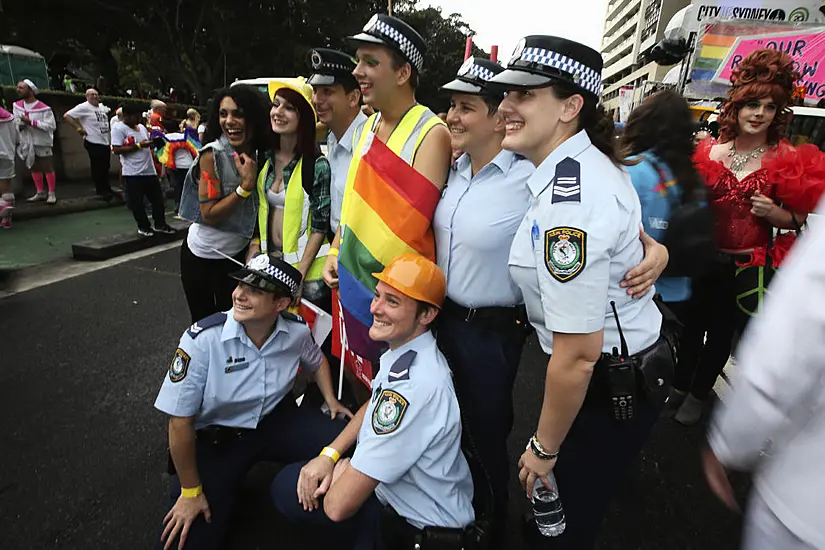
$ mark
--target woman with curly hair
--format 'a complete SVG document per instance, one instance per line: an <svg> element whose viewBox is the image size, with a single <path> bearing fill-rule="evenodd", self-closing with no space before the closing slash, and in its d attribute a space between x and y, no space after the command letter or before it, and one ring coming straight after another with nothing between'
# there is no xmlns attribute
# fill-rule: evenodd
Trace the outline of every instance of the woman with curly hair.
<svg viewBox="0 0 825 550"><path fill-rule="evenodd" d="M178 215L193 222L181 247L181 278L193 323L214 313L232 308L232 293L236 283L227 275L237 269L237 265L225 256L232 257L244 264L247 249L254 232L258 207L258 196L255 192L259 161L271 145L272 140L268 112L268 101L265 95L252 86L238 85L218 90L209 107L209 124L204 137L205 144L186 176Z"/></svg>
<svg viewBox="0 0 825 550"><path fill-rule="evenodd" d="M626 166L642 205L642 220L645 232L658 241L663 241L672 211L685 201L699 200L703 195L703 183L692 163L694 122L689 108L684 98L671 89L652 94L638 107L632 111L626 125L621 142L623 155L636 164ZM656 283L656 290L672 311L681 319L685 313L685 305L691 294L691 280L687 277L662 276Z"/></svg>
<svg viewBox="0 0 825 550"><path fill-rule="evenodd" d="M701 315L689 320L683 333L680 355L668 408L677 411L675 419L684 424L694 424L701 418L708 395L731 353L733 339L744 327L750 315L736 302L745 289L740 287L746 277L737 274L738 268L753 267L763 274L779 266L795 238L794 232L774 236L775 230L798 230L816 204L825 184L825 156L813 145L804 145L796 148L784 140L794 85L801 75L794 69L792 58L783 52L763 48L749 54L732 73L730 89L720 117L720 140L707 139L695 150L694 163L705 180L710 205L716 218L715 235L718 252L717 259L707 276L694 282L692 299ZM758 284L750 312L757 311L763 282Z"/></svg>

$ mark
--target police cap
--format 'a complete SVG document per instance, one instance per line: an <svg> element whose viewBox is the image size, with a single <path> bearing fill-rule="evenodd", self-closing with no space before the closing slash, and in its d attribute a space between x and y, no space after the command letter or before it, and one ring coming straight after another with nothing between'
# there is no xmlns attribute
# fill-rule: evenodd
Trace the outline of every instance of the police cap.
<svg viewBox="0 0 825 550"><path fill-rule="evenodd" d="M289 296L294 296L301 284L302 276L298 270L280 258L261 253L251 258L244 268L228 276L240 282L267 292L282 294Z"/></svg>
<svg viewBox="0 0 825 550"><path fill-rule="evenodd" d="M602 78L603 61L600 52L580 43L559 37L544 35L531 35L522 39L516 48L505 70L493 78L491 82L514 88L534 88L546 86L559 82L568 84L579 90L583 95L598 98L602 91Z"/></svg>
<svg viewBox="0 0 825 550"><path fill-rule="evenodd" d="M496 96L503 95L503 87L490 83L491 78L505 70L499 64L489 60L481 58L469 57L458 70L456 78L440 88L444 91L477 95L489 95Z"/></svg>
<svg viewBox="0 0 825 550"><path fill-rule="evenodd" d="M356 66L355 62L352 57L343 52L326 48L314 48L307 53L307 64L313 72L307 82L312 86L328 86L336 84L348 84L355 88L358 84L352 73Z"/></svg>
<svg viewBox="0 0 825 550"><path fill-rule="evenodd" d="M361 33L348 37L349 41L356 43L366 43L383 45L393 49L400 53L403 57L419 74L423 68L426 51L425 42L419 33L404 21L395 17L383 14L375 14L364 27Z"/></svg>

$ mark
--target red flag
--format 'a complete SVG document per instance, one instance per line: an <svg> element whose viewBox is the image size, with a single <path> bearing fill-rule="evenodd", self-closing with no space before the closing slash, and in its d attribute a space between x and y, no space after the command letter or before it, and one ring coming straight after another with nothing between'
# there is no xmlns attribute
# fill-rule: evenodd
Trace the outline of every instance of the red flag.
<svg viewBox="0 0 825 550"><path fill-rule="evenodd" d="M344 325L344 318L337 290L334 289L332 299L332 313L333 321L332 332L333 336L332 341L332 352L336 357L341 358L342 348L346 348L346 355L344 361L345 367L351 371L360 381L370 388L373 375L372 364L367 360L356 354L345 345L346 335Z"/></svg>

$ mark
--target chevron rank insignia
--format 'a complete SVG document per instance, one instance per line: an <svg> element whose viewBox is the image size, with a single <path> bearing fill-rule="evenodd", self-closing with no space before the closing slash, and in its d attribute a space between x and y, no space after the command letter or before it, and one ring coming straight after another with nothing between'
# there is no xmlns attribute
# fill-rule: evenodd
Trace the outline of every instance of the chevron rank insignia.
<svg viewBox="0 0 825 550"><path fill-rule="evenodd" d="M227 317L226 313L222 312L218 312L207 317L193 324L187 331L189 336L194 339L206 329L215 326L221 325L226 321Z"/></svg>
<svg viewBox="0 0 825 550"><path fill-rule="evenodd" d="M567 202L577 203L581 202L580 190L581 168L579 162L572 158L568 157L557 164L553 184L551 204Z"/></svg>
<svg viewBox="0 0 825 550"><path fill-rule="evenodd" d="M413 350L409 350L400 356L391 367L388 377L389 382L409 380L409 370L411 365L417 354L417 352Z"/></svg>

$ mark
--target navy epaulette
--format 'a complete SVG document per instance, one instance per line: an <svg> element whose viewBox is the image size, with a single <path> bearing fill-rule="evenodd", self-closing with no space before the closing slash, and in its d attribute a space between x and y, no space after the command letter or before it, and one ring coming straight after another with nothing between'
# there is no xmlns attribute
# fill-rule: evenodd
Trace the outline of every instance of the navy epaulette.
<svg viewBox="0 0 825 550"><path fill-rule="evenodd" d="M398 358L391 367L388 377L389 382L407 380L409 380L409 370L412 363L417 355L417 352L413 350L409 350Z"/></svg>
<svg viewBox="0 0 825 550"><path fill-rule="evenodd" d="M187 334L192 338L195 338L206 329L216 326L223 325L227 318L227 314L224 312L217 312L195 323L187 330Z"/></svg>
<svg viewBox="0 0 825 550"><path fill-rule="evenodd" d="M288 320L301 323L303 324L307 324L307 323L301 316L285 311L281 313L282 317Z"/></svg>

